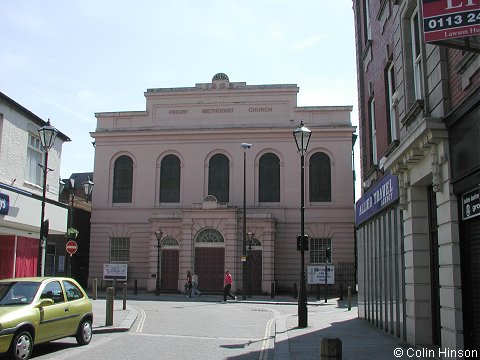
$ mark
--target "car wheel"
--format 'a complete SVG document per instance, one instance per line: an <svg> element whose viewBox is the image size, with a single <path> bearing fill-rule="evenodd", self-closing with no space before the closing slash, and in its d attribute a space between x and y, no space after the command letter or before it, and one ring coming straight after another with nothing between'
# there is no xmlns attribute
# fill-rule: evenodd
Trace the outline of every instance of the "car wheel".
<svg viewBox="0 0 480 360"><path fill-rule="evenodd" d="M86 319L84 319L80 324L76 335L76 339L78 344L81 345L86 345L90 343L92 336L92 324L90 320Z"/></svg>
<svg viewBox="0 0 480 360"><path fill-rule="evenodd" d="M32 353L33 345L33 340L32 336L29 331L24 330L17 333L13 338L12 345L11 343L9 354L11 359L20 360L25 360L29 359Z"/></svg>

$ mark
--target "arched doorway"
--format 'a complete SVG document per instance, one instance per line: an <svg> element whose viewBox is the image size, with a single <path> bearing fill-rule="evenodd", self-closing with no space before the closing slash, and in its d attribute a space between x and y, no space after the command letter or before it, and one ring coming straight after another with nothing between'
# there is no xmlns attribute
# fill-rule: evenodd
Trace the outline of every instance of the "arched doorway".
<svg viewBox="0 0 480 360"><path fill-rule="evenodd" d="M161 289L166 290L171 290L178 291L179 267L179 244L177 240L171 237L167 237L162 240L161 246Z"/></svg>
<svg viewBox="0 0 480 360"><path fill-rule="evenodd" d="M199 279L199 289L202 291L222 291L223 287L223 279L225 259L225 254L224 239L220 232L211 228L207 228L202 230L197 234L195 242L195 266L194 271L197 275Z"/></svg>
<svg viewBox="0 0 480 360"><path fill-rule="evenodd" d="M252 238L251 243L248 244L249 264L250 289L253 294L257 294L262 292L262 246L260 241L256 238Z"/></svg>

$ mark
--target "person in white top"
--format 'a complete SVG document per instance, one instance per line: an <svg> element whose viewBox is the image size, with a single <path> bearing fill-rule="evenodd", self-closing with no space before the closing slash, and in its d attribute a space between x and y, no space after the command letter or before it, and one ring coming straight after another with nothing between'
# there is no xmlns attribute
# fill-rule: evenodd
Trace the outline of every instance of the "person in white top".
<svg viewBox="0 0 480 360"><path fill-rule="evenodd" d="M201 296L201 293L198 289L198 277L196 273L194 273L192 277L192 288L191 295L196 295Z"/></svg>

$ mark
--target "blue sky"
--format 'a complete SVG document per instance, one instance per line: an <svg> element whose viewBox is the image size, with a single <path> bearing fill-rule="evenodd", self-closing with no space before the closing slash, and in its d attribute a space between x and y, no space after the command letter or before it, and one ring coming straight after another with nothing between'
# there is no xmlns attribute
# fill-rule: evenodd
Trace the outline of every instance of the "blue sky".
<svg viewBox="0 0 480 360"><path fill-rule="evenodd" d="M193 86L197 83L210 82L214 73L225 72L233 82L245 82L250 85L263 84L295 84L299 85L298 106L353 105L352 124L358 126L356 69L353 13L351 0L175 0L138 1L108 0L49 0L45 1L17 0L2 2L2 24L0 28L0 90L7 95L45 120L50 118L53 125L73 140L63 145L61 178L69 177L71 173L93 171L94 150L89 132L96 130L95 112L145 110L144 92L149 88Z"/></svg>

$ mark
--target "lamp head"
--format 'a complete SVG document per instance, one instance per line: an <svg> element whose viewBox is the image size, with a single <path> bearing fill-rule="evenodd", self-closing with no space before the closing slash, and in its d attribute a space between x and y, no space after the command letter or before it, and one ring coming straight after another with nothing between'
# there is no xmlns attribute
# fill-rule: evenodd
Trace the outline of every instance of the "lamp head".
<svg viewBox="0 0 480 360"><path fill-rule="evenodd" d="M297 129L293 130L293 135L296 142L297 148L299 152L303 155L307 150L311 135L311 130L306 127L305 128L304 122L302 119L300 125Z"/></svg>
<svg viewBox="0 0 480 360"><path fill-rule="evenodd" d="M58 130L52 126L51 127L50 120L51 119L48 119L47 124L38 130L39 136L41 140L42 147L45 152L49 151L53 146L58 133Z"/></svg>

